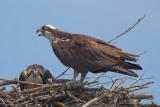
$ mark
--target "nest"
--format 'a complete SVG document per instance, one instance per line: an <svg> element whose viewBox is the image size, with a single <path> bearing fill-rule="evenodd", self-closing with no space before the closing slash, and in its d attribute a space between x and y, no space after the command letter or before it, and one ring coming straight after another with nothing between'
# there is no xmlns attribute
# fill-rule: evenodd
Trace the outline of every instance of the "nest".
<svg viewBox="0 0 160 107"><path fill-rule="evenodd" d="M144 84L140 85L136 85L137 82L142 79L139 78L135 80L127 86L126 87L120 86L129 78L122 78L109 81L101 83L97 80L103 75L96 77L97 78L93 81L89 83L77 84L72 84L68 82L71 80L63 79L57 79L54 84L49 85L45 84L36 84L28 82L23 81L19 81L18 79L9 80L5 79L0 79L0 107L31 107L84 107L156 107L160 105L155 104L152 100L154 96L153 95L138 93L135 91L139 90L143 90L144 88L148 88L150 84L153 84L153 82L148 82ZM21 91L20 91L18 87L18 84L23 84L34 85L37 87L35 88L29 89ZM107 89L102 85L106 83L110 83L112 84L111 88ZM144 100L150 100L150 104L143 104L141 101ZM6 90L6 85L12 85L12 88L11 90ZM17 84L17 86L15 86L12 84Z"/></svg>

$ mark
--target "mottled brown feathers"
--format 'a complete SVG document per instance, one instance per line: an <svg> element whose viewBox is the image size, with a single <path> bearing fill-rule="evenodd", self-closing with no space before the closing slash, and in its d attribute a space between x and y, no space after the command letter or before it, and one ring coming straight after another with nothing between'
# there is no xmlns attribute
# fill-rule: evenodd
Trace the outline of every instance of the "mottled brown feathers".
<svg viewBox="0 0 160 107"><path fill-rule="evenodd" d="M138 75L129 70L130 69L135 69L140 70L142 69L139 65L130 63L125 61L136 61L137 55L135 55L123 52L122 50L103 41L89 36L77 34L71 34L69 33L56 30L54 33L55 37L66 38L64 39L68 38L71 40L67 42L65 42L61 41L55 44L54 42L52 45L52 47L56 55L64 65L69 66L80 72L86 72L90 71L94 73L104 72L111 71L120 73L132 76L136 76Z"/></svg>
<svg viewBox="0 0 160 107"><path fill-rule="evenodd" d="M107 43L104 41L85 35L77 34L73 34L66 32L61 31L50 25L45 25L38 29L37 32L41 32L44 37L48 39L51 43L54 53L63 64L68 67L72 67L74 70L74 76L72 80L75 81L78 74L79 73L81 73L81 77L80 82L84 82L83 81L87 73L90 72L97 73L110 71L132 76L137 77L138 75L132 71L130 70L140 70L142 69L140 65L131 63L132 61L136 62L138 55L131 54L124 52L120 49Z"/></svg>
<svg viewBox="0 0 160 107"><path fill-rule="evenodd" d="M23 71L22 71L19 77L20 82L21 81L24 81L31 82L39 84L50 84L54 82L54 78L52 74L51 75L50 71L45 69L42 65L34 64L29 66ZM37 87L37 86L25 84L20 84L20 88L21 90L25 89L29 89L32 88Z"/></svg>

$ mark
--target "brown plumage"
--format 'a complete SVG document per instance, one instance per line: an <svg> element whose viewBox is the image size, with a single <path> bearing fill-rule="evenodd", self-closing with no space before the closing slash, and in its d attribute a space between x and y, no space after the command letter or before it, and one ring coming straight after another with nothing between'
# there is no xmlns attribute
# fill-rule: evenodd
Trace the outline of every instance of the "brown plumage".
<svg viewBox="0 0 160 107"><path fill-rule="evenodd" d="M136 62L138 55L135 55L123 52L122 50L103 41L89 36L78 34L73 34L61 31L50 25L45 25L36 31L38 32L42 32L42 34L39 34L47 38L51 42L52 48L55 54L58 58L64 65L68 67L72 67L75 71L74 77L73 80L75 80L79 72L80 73L82 74L80 82L82 82L88 72L97 73L110 71L132 76L137 77L138 75L130 70L134 69L136 70L140 70L142 69L140 65L132 63L128 61L132 61Z"/></svg>
<svg viewBox="0 0 160 107"><path fill-rule="evenodd" d="M21 81L25 81L39 84L52 84L54 82L54 78L53 76L50 72L50 71L45 69L42 65L34 64L35 65L31 65L27 67L24 71L22 71L19 77L20 82ZM20 88L21 90L34 88L37 86L25 84L20 84Z"/></svg>

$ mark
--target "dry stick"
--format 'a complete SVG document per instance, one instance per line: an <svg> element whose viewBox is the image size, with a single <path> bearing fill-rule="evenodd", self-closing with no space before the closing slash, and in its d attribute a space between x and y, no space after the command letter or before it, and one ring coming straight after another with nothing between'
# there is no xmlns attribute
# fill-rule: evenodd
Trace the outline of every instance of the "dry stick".
<svg viewBox="0 0 160 107"><path fill-rule="evenodd" d="M140 80L138 77L137 79L127 86L127 88L129 88Z"/></svg>
<svg viewBox="0 0 160 107"><path fill-rule="evenodd" d="M148 82L144 84L131 87L129 88L131 89L139 87L143 87L150 84L153 84L155 82Z"/></svg>
<svg viewBox="0 0 160 107"><path fill-rule="evenodd" d="M93 103L98 101L99 99L100 98L96 97L94 98L83 105L82 107L87 107L91 105Z"/></svg>
<svg viewBox="0 0 160 107"><path fill-rule="evenodd" d="M54 93L51 97L47 99L48 100L44 102L42 106L44 106L50 102L52 98L53 99L57 94L57 92L54 92Z"/></svg>
<svg viewBox="0 0 160 107"><path fill-rule="evenodd" d="M96 78L95 80L88 84L88 86L85 87L91 87L89 85L95 83L97 83L94 85L100 84L96 81L100 78L104 76L103 75L106 73L103 73L97 77Z"/></svg>
<svg viewBox="0 0 160 107"><path fill-rule="evenodd" d="M115 85L115 86L110 89L112 91L118 88L119 86L120 85L126 81L125 79L123 80L122 80Z"/></svg>
<svg viewBox="0 0 160 107"><path fill-rule="evenodd" d="M84 87L86 88L93 87L93 86L101 84L108 84L112 82L113 83L113 80L105 82L97 82L94 84L88 85ZM115 79L114 81L123 80L123 79L127 79L129 77L123 77L121 78ZM106 77L108 77L107 75Z"/></svg>
<svg viewBox="0 0 160 107"><path fill-rule="evenodd" d="M14 98L8 95L3 94L5 93L0 93L1 96L4 96L9 99L9 98L13 100L14 101L20 106L18 107L23 107L18 103L20 102L17 102L18 101Z"/></svg>
<svg viewBox="0 0 160 107"><path fill-rule="evenodd" d="M56 87L56 88L59 87L66 86L62 84L53 84L51 85L46 85L39 87L34 88L21 91L21 94L31 93L36 91L40 90L44 89L42 90L50 88L53 87L51 88Z"/></svg>
<svg viewBox="0 0 160 107"><path fill-rule="evenodd" d="M155 78L153 77L147 77L139 79L140 80L147 80ZM131 77L127 77L129 78L127 79L136 80L136 78Z"/></svg>
<svg viewBox="0 0 160 107"><path fill-rule="evenodd" d="M97 80L97 76L93 76L89 77L86 77L86 79L96 78ZM101 77L108 77L105 75L103 76ZM66 75L66 74L65 73L65 75ZM98 77L99 79L99 76Z"/></svg>
<svg viewBox="0 0 160 107"><path fill-rule="evenodd" d="M6 104L13 104L13 102L12 102L7 99L8 100L4 99L2 100L4 100ZM8 107L8 106L7 105L7 107Z"/></svg>
<svg viewBox="0 0 160 107"><path fill-rule="evenodd" d="M110 43L114 40L127 33L133 29L137 24L143 20L146 15L145 15L139 19L138 20L134 25L130 27L122 33L117 36L108 42L109 43Z"/></svg>
<svg viewBox="0 0 160 107"><path fill-rule="evenodd" d="M87 107L91 105L93 103L98 101L99 99L99 97L96 97L94 98L83 105L82 107ZM110 89L110 91L113 91L118 88L119 85L125 82L125 80L122 80L115 85L115 86ZM105 96L109 94L107 93L105 93ZM102 96L103 96L103 95L102 94Z"/></svg>
<svg viewBox="0 0 160 107"><path fill-rule="evenodd" d="M145 85L153 84L155 82L148 82L140 86L133 89L128 90L128 92L132 92L138 90L145 88L146 88L150 87Z"/></svg>
<svg viewBox="0 0 160 107"><path fill-rule="evenodd" d="M20 93L18 89L19 88L17 88L13 86L12 87L15 93L16 92L19 96Z"/></svg>
<svg viewBox="0 0 160 107"><path fill-rule="evenodd" d="M20 83L21 84L26 84L28 85L41 86L45 84L40 84L29 82L23 81L13 80L9 80L0 78L0 80L4 81L2 82L0 82L0 86L7 85L16 84Z"/></svg>
<svg viewBox="0 0 160 107"><path fill-rule="evenodd" d="M138 87L134 89L128 90L128 92L132 92L138 90L146 88L149 88L149 86L145 86L141 87Z"/></svg>
<svg viewBox="0 0 160 107"><path fill-rule="evenodd" d="M148 84L153 84L155 82L148 82L144 84L141 86L150 85Z"/></svg>
<svg viewBox="0 0 160 107"><path fill-rule="evenodd" d="M86 102L82 100L75 97L68 91L67 92L68 96L69 96L74 99L81 102Z"/></svg>
<svg viewBox="0 0 160 107"><path fill-rule="evenodd" d="M142 75L130 84L126 87L129 88L140 80L144 74L144 72Z"/></svg>
<svg viewBox="0 0 160 107"><path fill-rule="evenodd" d="M120 107L121 107L125 106L126 107L126 106L129 107L160 107L160 105L152 103L153 104L143 104L139 103L138 106L137 105L137 104L126 103L124 104L120 104Z"/></svg>
<svg viewBox="0 0 160 107"><path fill-rule="evenodd" d="M69 66L66 70L56 77L55 76L55 80L59 78L60 77L66 73L64 72L67 72L70 67Z"/></svg>
<svg viewBox="0 0 160 107"><path fill-rule="evenodd" d="M16 94L20 95L19 90L13 86L12 87L13 89L6 92L4 93L7 95L8 95L13 92L18 93Z"/></svg>
<svg viewBox="0 0 160 107"><path fill-rule="evenodd" d="M153 99L154 96L152 95L139 94L135 94L137 95L129 95L131 99Z"/></svg>
<svg viewBox="0 0 160 107"><path fill-rule="evenodd" d="M134 27L144 19L146 15L145 15L139 19L138 20L135 24L130 27L120 34L118 35L114 38L107 42L109 44L113 41L125 34L132 30ZM106 74L106 72L100 75L104 76L102 75Z"/></svg>

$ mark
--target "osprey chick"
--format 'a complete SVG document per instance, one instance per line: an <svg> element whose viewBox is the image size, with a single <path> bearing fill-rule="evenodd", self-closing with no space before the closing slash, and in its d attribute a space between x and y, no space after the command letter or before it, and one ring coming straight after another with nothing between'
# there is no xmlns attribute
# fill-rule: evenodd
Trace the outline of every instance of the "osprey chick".
<svg viewBox="0 0 160 107"><path fill-rule="evenodd" d="M68 67L72 67L74 70L74 76L72 80L75 81L79 73L81 73L80 83L81 82L82 83L85 78L87 73L90 72L95 73L106 72L110 71L119 73L136 77L138 77L138 75L132 71L130 70L142 70L141 66L137 64L130 63L129 61L135 61L136 63L136 57L140 57L137 55L131 54L123 52L122 50L103 41L86 35L77 34L73 34L66 32L61 31L58 29L50 25L45 25L38 29L36 33L40 32L42 33L38 36L43 36L49 40L52 46L52 48L55 54L58 58L64 65Z"/></svg>
<svg viewBox="0 0 160 107"><path fill-rule="evenodd" d="M26 70L22 71L19 78L20 81L26 81L35 83L40 84L52 84L54 80L54 78L50 72L48 70L44 69L45 68L41 65L33 64L35 65L32 65L28 66ZM28 89L36 87L32 85L29 85L25 84L27 85L21 84L20 83L20 87L21 91L25 89Z"/></svg>

